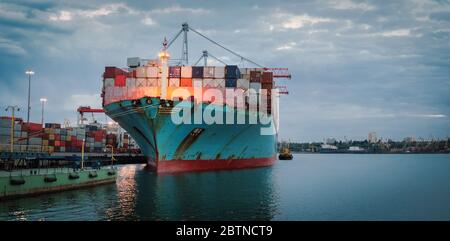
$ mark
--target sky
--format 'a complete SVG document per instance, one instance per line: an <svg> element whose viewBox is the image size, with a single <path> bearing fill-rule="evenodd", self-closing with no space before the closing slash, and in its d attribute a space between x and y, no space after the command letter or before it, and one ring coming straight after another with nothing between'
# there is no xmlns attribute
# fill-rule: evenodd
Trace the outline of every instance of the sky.
<svg viewBox="0 0 450 241"><path fill-rule="evenodd" d="M40 98L46 96L45 122L63 122L66 118L75 126L77 118L76 108L81 105L101 107L101 76L105 66L126 67L126 57L155 58L165 37L170 39L180 30L182 22L187 22L194 29L264 66L289 68L293 79L279 81L276 85L288 85L289 95L281 97L280 118L280 139L295 141L319 141L331 137L342 140L366 139L369 132L376 132L379 137L400 140L404 137L445 138L450 134L450 2L446 0L370 1L345 0L289 1L213 1L209 0L189 1L98 1L31 1L2 0L0 6L0 115L9 115L3 108L9 105L17 105L22 108L18 116L26 119L28 79L24 72L30 67L36 72L31 81L31 121L40 122L41 115ZM230 64L244 64L240 60L189 31L189 55L191 63L199 58L203 49ZM168 49L173 57L181 56L181 44L179 40ZM106 117L98 114L98 121L105 121Z"/></svg>

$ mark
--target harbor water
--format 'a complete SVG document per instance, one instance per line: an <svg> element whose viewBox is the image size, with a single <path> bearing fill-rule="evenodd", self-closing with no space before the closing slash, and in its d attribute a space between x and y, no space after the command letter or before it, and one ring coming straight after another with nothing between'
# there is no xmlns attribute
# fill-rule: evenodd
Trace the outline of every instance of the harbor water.
<svg viewBox="0 0 450 241"><path fill-rule="evenodd" d="M278 161L274 166L270 167L241 170L160 175L146 171L143 165L124 165L119 167L117 183L113 184L5 201L0 201L0 220L450 220L450 155L441 154L295 154L292 161Z"/></svg>

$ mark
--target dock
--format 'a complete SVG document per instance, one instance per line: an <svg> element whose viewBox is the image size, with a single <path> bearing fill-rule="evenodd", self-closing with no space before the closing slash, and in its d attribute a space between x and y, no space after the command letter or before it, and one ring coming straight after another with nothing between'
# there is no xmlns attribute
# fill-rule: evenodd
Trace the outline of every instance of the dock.
<svg viewBox="0 0 450 241"><path fill-rule="evenodd" d="M117 171L111 160L107 161L97 160L93 159L88 161L82 160L81 161L76 158L68 158L44 156L39 156L32 157L28 155L24 158L16 159L2 159L0 163L0 200L41 194L74 189L116 182ZM16 153L11 156L17 157Z"/></svg>

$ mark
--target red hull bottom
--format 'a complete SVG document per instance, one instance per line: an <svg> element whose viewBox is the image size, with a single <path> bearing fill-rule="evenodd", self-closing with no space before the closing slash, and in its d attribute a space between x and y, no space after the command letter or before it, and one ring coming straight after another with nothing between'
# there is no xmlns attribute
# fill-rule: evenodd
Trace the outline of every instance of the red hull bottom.
<svg viewBox="0 0 450 241"><path fill-rule="evenodd" d="M157 165L152 169L156 169L156 173L172 173L183 172L200 171L223 170L239 169L248 168L260 167L273 165L276 160L276 156L273 157L265 158L232 159L204 160L178 160L162 161L158 161Z"/></svg>

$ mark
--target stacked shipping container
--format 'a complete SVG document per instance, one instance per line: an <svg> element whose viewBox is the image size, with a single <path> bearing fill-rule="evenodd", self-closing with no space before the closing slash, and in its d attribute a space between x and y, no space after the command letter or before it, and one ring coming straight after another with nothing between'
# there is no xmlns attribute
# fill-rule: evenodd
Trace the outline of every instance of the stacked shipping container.
<svg viewBox="0 0 450 241"><path fill-rule="evenodd" d="M83 144L83 140L85 140L85 152L103 152L107 144L114 147L117 150L127 152L129 151L136 152L136 149L128 149L135 146L130 146L130 139L128 135L124 133L122 140L122 145L119 146L118 132L109 132L105 129L92 125L87 125L83 127L65 128L61 128L61 124L51 123L46 123L43 129L41 124L33 123L26 124L20 119L15 119L14 128L14 151L19 152L29 151L32 152L81 152ZM11 117L0 117L0 151L10 151L11 121ZM28 136L30 136L28 149L26 145Z"/></svg>
<svg viewBox="0 0 450 241"><path fill-rule="evenodd" d="M170 95L174 89L181 87L187 89L193 96L193 87L202 87L203 92L211 88L220 90L225 97L225 89L238 89L247 92L248 89L253 89L258 93L262 88L270 91L273 87L273 74L261 68L244 68L240 69L235 65L228 65L223 67L182 66L170 66L168 70L168 94ZM120 69L112 71L110 67L106 67L104 75L104 93L103 104L105 105L122 100L141 98L145 96L152 97L159 97L161 84L160 77L162 71L160 66L153 64L145 66L139 66L135 68L131 68L128 72Z"/></svg>

